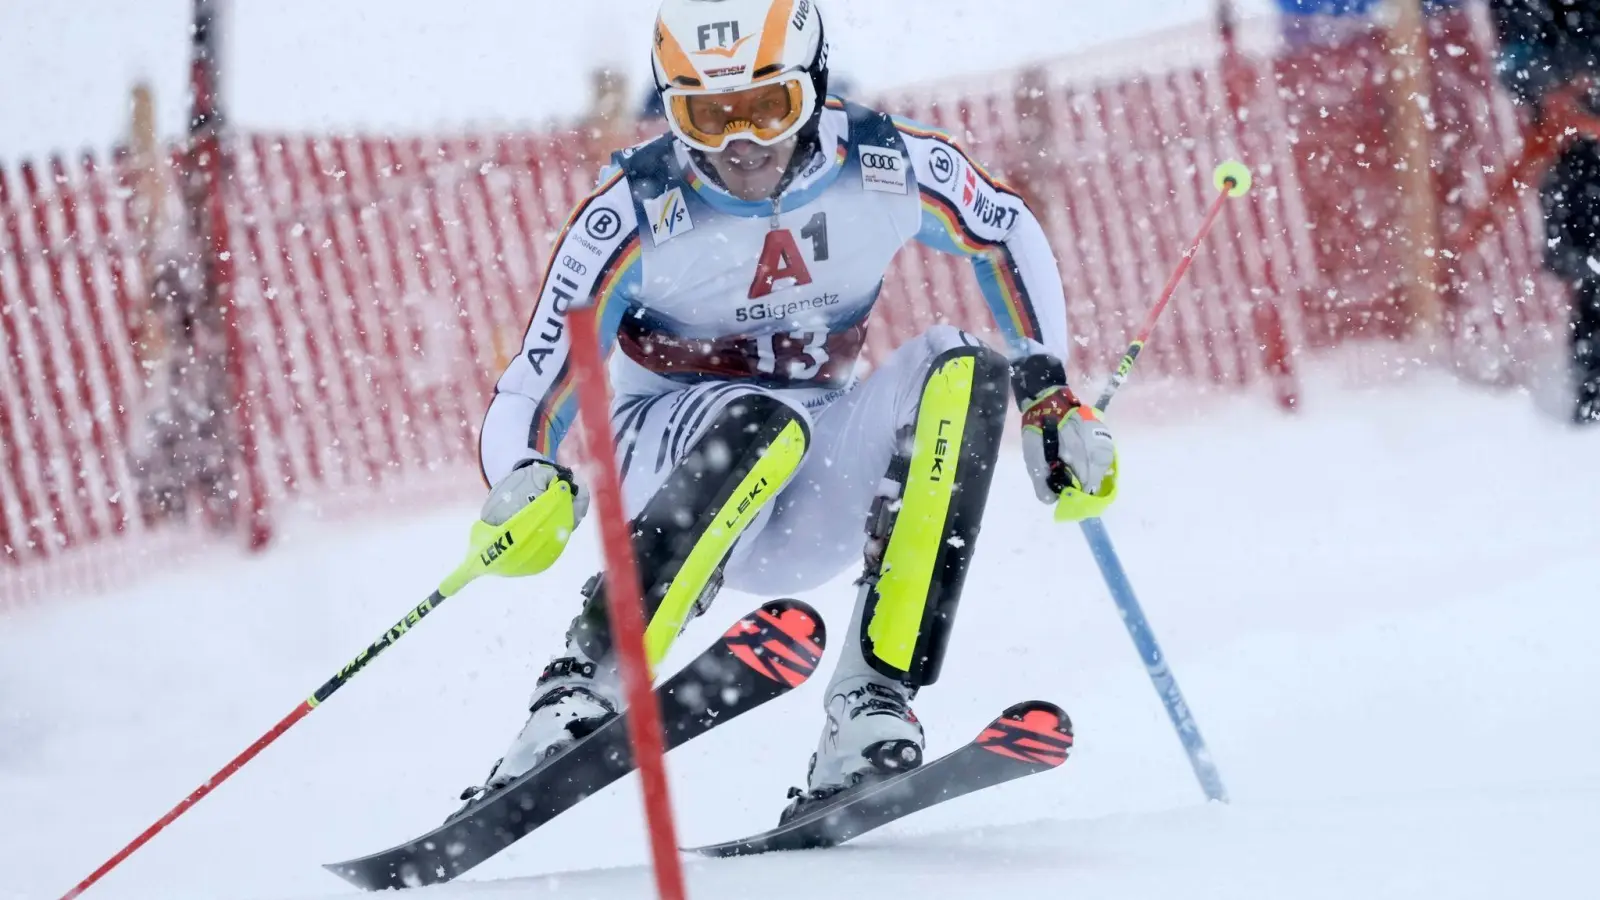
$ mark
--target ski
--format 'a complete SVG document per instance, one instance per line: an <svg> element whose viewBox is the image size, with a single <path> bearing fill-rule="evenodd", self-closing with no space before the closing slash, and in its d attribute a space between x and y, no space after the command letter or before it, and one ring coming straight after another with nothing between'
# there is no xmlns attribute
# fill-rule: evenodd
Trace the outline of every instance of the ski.
<svg viewBox="0 0 1600 900"><path fill-rule="evenodd" d="M836 795L824 804L766 832L737 840L690 849L685 852L714 857L744 856L775 851L833 847L879 827L935 805L978 790L1055 768L1065 761L1073 742L1071 721L1061 708L1044 701L1029 701L1012 706L988 725L973 741L929 763L900 774L863 783Z"/></svg>
<svg viewBox="0 0 1600 900"><path fill-rule="evenodd" d="M548 762L419 838L378 853L324 866L353 885L370 890L416 887L446 882L467 871L634 769L625 712ZM821 659L826 638L822 620L810 606L794 600L771 601L733 625L720 640L656 689L668 751L795 688L811 676Z"/></svg>

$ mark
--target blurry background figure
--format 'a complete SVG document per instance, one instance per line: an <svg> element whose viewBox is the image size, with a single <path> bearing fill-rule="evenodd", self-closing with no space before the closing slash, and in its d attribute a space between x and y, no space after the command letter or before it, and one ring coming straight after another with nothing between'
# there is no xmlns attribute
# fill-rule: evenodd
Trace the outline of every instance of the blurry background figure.
<svg viewBox="0 0 1600 900"><path fill-rule="evenodd" d="M1343 43L1352 35L1369 30L1373 25L1376 11L1385 0L1277 0L1282 16L1283 37L1290 47L1301 47L1309 45L1333 45Z"/></svg>
<svg viewBox="0 0 1600 900"><path fill-rule="evenodd" d="M138 188L133 199L136 224L140 227L140 257L149 291L141 322L138 353L145 388L130 449L140 511L146 521L179 520L201 511L212 527L229 528L234 515L228 448L226 346L218 311L207 301L202 276L179 208L173 208L171 163L155 142L153 102L147 85L134 88L132 141Z"/></svg>
<svg viewBox="0 0 1600 900"><path fill-rule="evenodd" d="M1289 46L1334 45L1346 42L1353 36L1369 30L1378 23L1380 16L1393 16L1394 0L1276 0L1282 16L1283 37ZM1461 6L1463 0L1422 0L1422 11L1429 14Z"/></svg>
<svg viewBox="0 0 1600 900"><path fill-rule="evenodd" d="M626 75L614 69L602 66L591 73L591 95L590 110L579 126L585 143L582 153L585 163L596 164L608 159L611 153L635 143L637 139L633 137L636 124L633 111L630 107Z"/></svg>
<svg viewBox="0 0 1600 900"><path fill-rule="evenodd" d="M1547 237L1544 264L1573 287L1572 349L1573 417L1579 424L1600 422L1600 269L1600 145L1597 141L1596 115L1600 110L1600 96L1591 80L1600 75L1600 4L1593 0L1489 0L1499 42L1497 72L1523 113L1530 135L1542 130L1549 118L1577 128L1579 136L1567 142L1540 187Z"/></svg>

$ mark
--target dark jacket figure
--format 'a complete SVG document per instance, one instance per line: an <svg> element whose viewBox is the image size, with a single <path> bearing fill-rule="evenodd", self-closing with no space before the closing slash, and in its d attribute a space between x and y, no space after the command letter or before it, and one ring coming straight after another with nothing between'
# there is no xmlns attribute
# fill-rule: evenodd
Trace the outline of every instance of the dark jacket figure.
<svg viewBox="0 0 1600 900"><path fill-rule="evenodd" d="M133 465L142 512L149 521L183 519L199 511L213 528L229 527L235 512L231 495L230 442L224 410L228 409L227 374L222 362L227 354L221 324L207 305L197 270L170 256L156 266L151 292L151 310L158 332L153 336L159 356L148 372L149 393L142 427L135 437ZM198 498L198 510L190 505Z"/></svg>
<svg viewBox="0 0 1600 900"><path fill-rule="evenodd" d="M1546 267L1574 285L1573 358L1577 388L1575 417L1578 422L1600 422L1600 145L1592 136L1569 143L1540 186L1547 231ZM1591 78L1600 86L1600 0L1489 0L1499 40L1498 74L1532 123L1542 122L1554 94L1582 87ZM1586 94L1584 106L1600 107L1600 97Z"/></svg>

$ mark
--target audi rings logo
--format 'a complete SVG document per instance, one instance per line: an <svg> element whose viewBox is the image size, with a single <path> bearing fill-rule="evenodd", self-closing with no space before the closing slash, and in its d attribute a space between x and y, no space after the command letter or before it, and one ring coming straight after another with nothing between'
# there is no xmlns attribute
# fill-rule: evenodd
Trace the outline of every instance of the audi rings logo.
<svg viewBox="0 0 1600 900"><path fill-rule="evenodd" d="M584 223L584 227L589 236L598 241L606 241L616 236L621 229L621 217L615 210L605 207L598 207L587 214Z"/></svg>
<svg viewBox="0 0 1600 900"><path fill-rule="evenodd" d="M894 172L901 171L903 164L903 157L897 154L864 151L861 155L861 163L864 169Z"/></svg>

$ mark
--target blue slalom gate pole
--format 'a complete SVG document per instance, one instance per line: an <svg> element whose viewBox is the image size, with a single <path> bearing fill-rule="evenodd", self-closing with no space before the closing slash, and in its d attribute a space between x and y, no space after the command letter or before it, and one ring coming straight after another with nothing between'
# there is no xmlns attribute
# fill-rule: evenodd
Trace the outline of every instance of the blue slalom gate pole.
<svg viewBox="0 0 1600 900"><path fill-rule="evenodd" d="M1130 636L1138 650L1154 687L1165 707L1202 789L1209 800L1228 803L1228 796L1220 775L1199 728L1136 597L1130 582L1118 558L1105 525L1100 518L1089 518L1079 523Z"/></svg>
<svg viewBox="0 0 1600 900"><path fill-rule="evenodd" d="M1062 491L1055 515L1059 521L1078 521L1128 631L1185 750L1195 774L1208 800L1228 802L1228 795L1214 761L1121 564L1100 514L1116 496L1115 468L1095 496L1070 486ZM1252 179L1249 169L1235 160L1219 165L1212 176L1218 193L1196 235L1095 405L1102 413L1126 381L1162 313L1229 198L1243 196L1250 190Z"/></svg>

